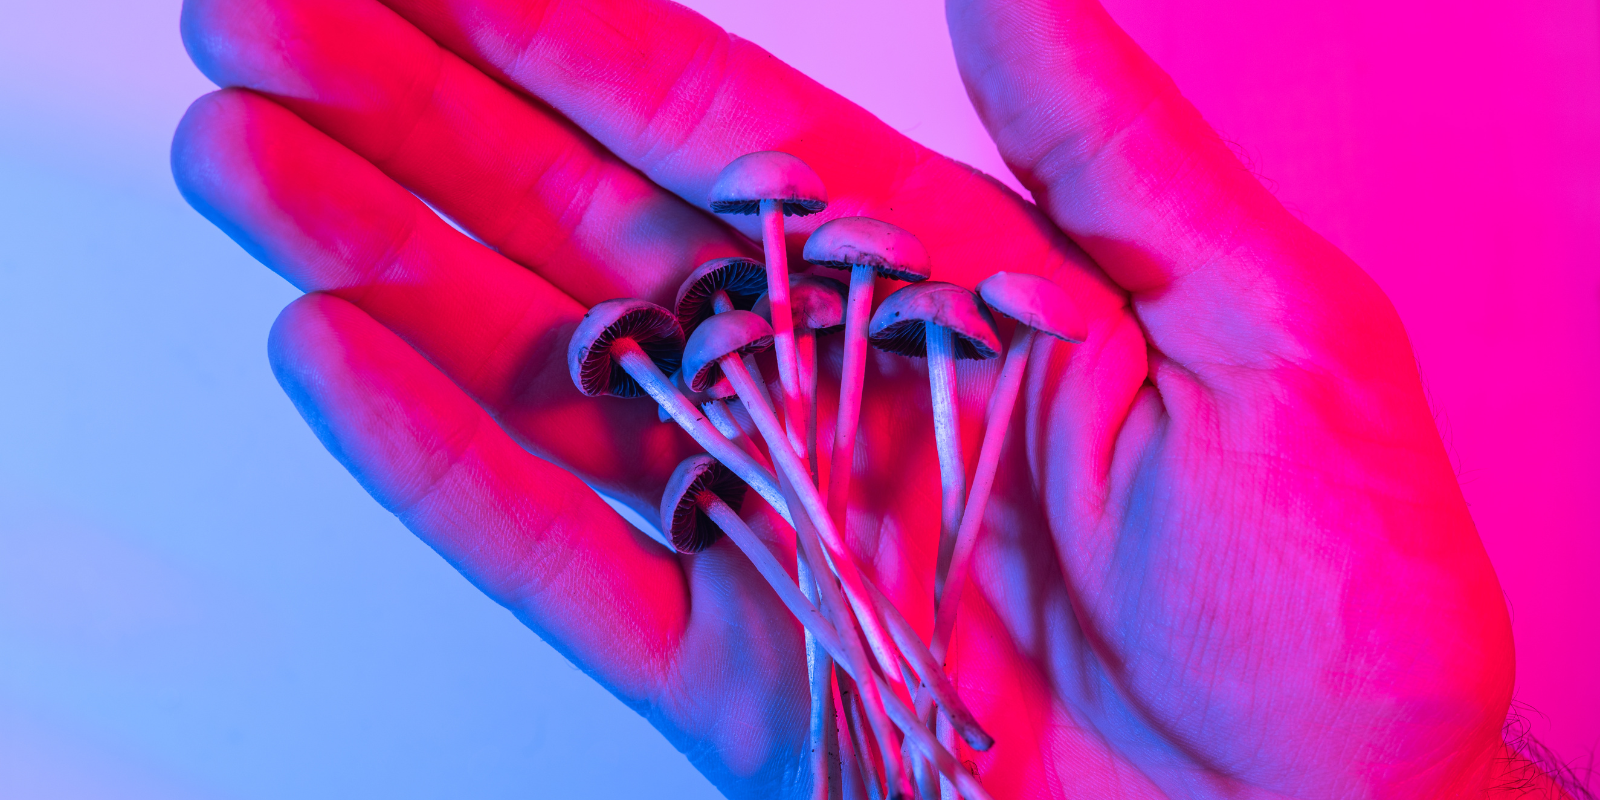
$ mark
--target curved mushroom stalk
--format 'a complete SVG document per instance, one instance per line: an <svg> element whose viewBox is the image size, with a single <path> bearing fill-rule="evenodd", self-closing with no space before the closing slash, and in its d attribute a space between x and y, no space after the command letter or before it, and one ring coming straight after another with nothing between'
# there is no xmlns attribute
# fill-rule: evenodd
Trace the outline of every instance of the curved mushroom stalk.
<svg viewBox="0 0 1600 800"><path fill-rule="evenodd" d="M951 778L969 798L987 800L988 794L917 721L904 704L870 668L859 642L837 630L802 594L770 550L743 521L729 497L737 498L738 490L730 476L717 474L721 466L707 455L689 457L675 471L662 502L662 526L671 530L683 529L687 540L691 531L696 541L707 537L702 526L707 522L736 542L792 614L802 623L860 685L886 699L887 717L903 732L907 739L936 764L941 774ZM879 736L893 740L886 728Z"/></svg>
<svg viewBox="0 0 1600 800"><path fill-rule="evenodd" d="M654 399L696 442L733 471L787 519L791 513L773 475L721 434L669 379L666 373L678 369L685 337L675 317L665 309L641 299L619 299L599 303L586 314L575 329L568 348L569 371L579 392L589 396L639 397L647 395Z"/></svg>
<svg viewBox="0 0 1600 800"><path fill-rule="evenodd" d="M1088 327L1075 303L1058 285L1044 278L1028 274L999 272L980 283L977 290L990 310L1018 321L989 404L986 426L973 479L963 513L943 591L936 606L934 637L929 650L941 664L945 659L978 534L994 482L1001 451L1006 440L1015 403L1027 365L1027 360L1036 332L1068 342L1084 342Z"/></svg>
<svg viewBox="0 0 1600 800"><path fill-rule="evenodd" d="M831 449L827 503L838 525L845 526L866 362L869 324L875 276L910 282L926 281L930 274L930 261L925 248L915 236L896 226L866 217L845 217L823 224L808 238L802 257L818 266L849 271L849 283L842 325L844 334L843 357L834 438Z"/></svg>
<svg viewBox="0 0 1600 800"><path fill-rule="evenodd" d="M992 317L973 292L946 282L928 281L903 288L887 298L872 318L869 335L872 344L885 351L927 360L941 479L941 526L935 582L935 606L943 593L946 575L954 550L966 493L965 469L960 440L954 364L956 359L982 360L998 356L999 342Z"/></svg>
<svg viewBox="0 0 1600 800"><path fill-rule="evenodd" d="M727 214L759 214L767 272L767 291L772 300L775 349L791 446L797 449L804 447L803 432L795 428L801 419L798 369L788 291L789 283L784 218L789 215L805 216L823 210L827 202L826 190L818 176L799 158L777 151L764 151L744 155L727 165L712 186L710 205L713 212Z"/></svg>
<svg viewBox="0 0 1600 800"><path fill-rule="evenodd" d="M846 285L834 279L815 275L802 274L790 277L790 303L795 334L801 398L800 409L805 415L803 427L805 431L805 451L814 484L818 485L818 455L817 440L818 412L816 405L817 395L817 337L843 331ZM772 317L771 296L763 294L749 310L771 321Z"/></svg>

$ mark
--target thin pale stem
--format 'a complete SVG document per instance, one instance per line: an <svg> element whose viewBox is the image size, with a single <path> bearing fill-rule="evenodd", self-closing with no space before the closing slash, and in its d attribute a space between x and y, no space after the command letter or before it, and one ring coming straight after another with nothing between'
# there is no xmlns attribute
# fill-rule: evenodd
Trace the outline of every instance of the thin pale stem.
<svg viewBox="0 0 1600 800"><path fill-rule="evenodd" d="M883 782L870 732L863 720L864 706L853 680L844 673L838 677L840 692L840 706L844 713L849 742L857 757L852 766L862 783L866 800L881 800Z"/></svg>
<svg viewBox="0 0 1600 800"><path fill-rule="evenodd" d="M858 265L852 268L845 312L845 328L843 334L843 360L840 378L840 390L830 462L827 502L836 524L842 528L847 527L847 510L868 347L867 331L872 303L875 273L871 267Z"/></svg>
<svg viewBox="0 0 1600 800"><path fill-rule="evenodd" d="M945 664L964 586L969 576L972 555L995 478L1002 449L1007 437L1016 399L1019 393L1035 331L1031 327L1019 325L1015 330L988 405L985 432L945 585L936 607L934 633L929 650L937 663ZM920 717L931 719L933 698L925 685L919 687L915 703Z"/></svg>
<svg viewBox="0 0 1600 800"><path fill-rule="evenodd" d="M789 274L782 202L777 200L763 200L760 205L762 240L766 262L766 272L775 350L789 442L795 452L801 453L805 445L800 406L799 374L789 293Z"/></svg>
<svg viewBox="0 0 1600 800"><path fill-rule="evenodd" d="M825 734L828 721L826 710L832 703L832 661L825 649L820 646L811 630L805 629L805 642L810 700L809 729L810 762L812 767L814 800L828 799L829 781L828 741ZM818 590L814 580L814 571L798 544L799 535L797 531L797 581L808 602L814 606L818 605Z"/></svg>
<svg viewBox="0 0 1600 800"><path fill-rule="evenodd" d="M807 482L807 474L794 452L781 446L784 436L771 409L755 397L754 380L739 358L729 355L718 362L767 442L769 453L803 508L794 515L797 523L801 512L807 516L825 544L833 567L843 583L845 592L877 659L887 674L897 677L899 654L883 627L856 563L826 512L814 486Z"/></svg>
<svg viewBox="0 0 1600 800"><path fill-rule="evenodd" d="M612 344L612 353L626 372L659 404L664 408L684 430L712 456L731 470L781 514L789 517L790 513L774 476L742 450L724 437L694 404L690 403L632 339L622 338Z"/></svg>
<svg viewBox="0 0 1600 800"><path fill-rule="evenodd" d="M933 758L940 773L950 773L971 800L987 800L988 796L975 781L968 781L969 785L961 785L962 771L948 751L939 745L930 732L920 725L901 699L890 692L882 677L872 670L858 641L850 648L847 641L806 599L770 550L729 506L713 493L706 493L699 500L702 509L744 552L792 614L806 627L813 630L819 642L833 654L841 667L861 684L866 684L865 692L876 691L884 700L890 718L923 753Z"/></svg>
<svg viewBox="0 0 1600 800"><path fill-rule="evenodd" d="M957 753L956 732L952 726L949 718L942 713L938 718L937 723L936 737L941 746L953 753ZM939 787L939 796L941 800L959 800L954 784L947 777L940 775L938 779Z"/></svg>
<svg viewBox="0 0 1600 800"><path fill-rule="evenodd" d="M926 354L933 413L935 439L941 478L941 521L935 582L935 608L941 596L961 521L966 491L966 476L959 429L959 413L954 365L955 359L953 335L950 328L929 322L925 325Z"/></svg>
<svg viewBox="0 0 1600 800"><path fill-rule="evenodd" d="M731 441L740 447L751 456L753 460L765 467L765 457L759 449L752 432L747 430L728 406L726 400L714 400L703 405L702 409L714 426Z"/></svg>
<svg viewBox="0 0 1600 800"><path fill-rule="evenodd" d="M915 631L869 577L864 582L896 643L911 669L924 685L930 687L934 700L950 715L961 735L975 750L986 751L993 745L993 740L982 728L957 694L955 689L928 650L921 642Z"/></svg>
<svg viewBox="0 0 1600 800"><path fill-rule="evenodd" d="M817 389L817 357L816 334L814 329L802 327L795 330L801 396L800 411L804 414L805 452L812 484L818 486L817 419L816 401Z"/></svg>
<svg viewBox="0 0 1600 800"><path fill-rule="evenodd" d="M810 685L810 729L814 778L813 797L817 800L826 800L830 786L827 780L830 765L826 733L829 728L829 712L832 708L832 663L826 652L821 651L809 631L806 639ZM802 400L800 407L802 411L811 411L815 386L815 332L802 326L795 331ZM797 571L801 588L814 604L818 598L812 569L800 545L797 531ZM814 413L808 413L806 418L808 463L812 484L816 484L815 422Z"/></svg>
<svg viewBox="0 0 1600 800"><path fill-rule="evenodd" d="M825 612L832 620L837 630L843 631L843 643L850 657L870 671L873 665L856 634L858 628L849 603L841 594L839 585L831 580L832 575L822 572L824 566L814 575L827 574L828 579L816 582ZM868 717L878 734L879 741L892 741L893 726L887 715L882 696L877 691L876 684L869 684L864 697L867 703ZM826 565L828 561L809 518L803 515L796 519L795 529L800 550L808 561L815 564ZM780 485L791 505L796 506L800 503L795 497L794 486L785 473L779 477ZM892 759L886 761L891 777L899 775L900 763Z"/></svg>
<svg viewBox="0 0 1600 800"><path fill-rule="evenodd" d="M944 662L962 594L970 572L971 558L995 479L1001 453L1006 440L1035 332L1031 327L1019 325L1015 331L988 406L986 428L945 585L936 610L934 635L930 652L939 663Z"/></svg>

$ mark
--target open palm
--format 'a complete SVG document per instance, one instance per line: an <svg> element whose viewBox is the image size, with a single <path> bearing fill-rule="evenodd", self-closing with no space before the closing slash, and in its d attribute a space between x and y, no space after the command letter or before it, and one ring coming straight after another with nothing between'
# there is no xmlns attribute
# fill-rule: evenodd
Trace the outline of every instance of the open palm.
<svg viewBox="0 0 1600 800"><path fill-rule="evenodd" d="M997 269L1043 273L1067 288L1092 321L1086 345L1036 344L951 653L956 683L998 745L968 759L994 797L1436 797L1482 795L1511 689L1511 641L1502 599L1431 420L1404 332L1388 301L1356 265L1291 217L1243 170L1168 80L1091 0L950 0L951 31L968 89L1007 161L1039 201L1035 207L974 170L925 150L753 46L665 0L190 0L183 35L198 65L225 89L196 101L176 135L173 170L190 201L270 267L310 294L286 308L270 338L274 369L318 435L378 499L476 584L654 724L730 797L804 796L807 697L800 631L740 553L725 541L698 556L675 556L631 529L585 483L649 515L673 466L694 447L647 402L581 398L565 373L566 338L589 304L629 295L669 303L681 277L704 259L757 252L747 236L704 212L708 186L723 164L750 150L783 149L805 158L829 185L828 212L791 228L793 247L822 219L861 214L900 224L927 243L936 278L970 286ZM929 631L939 483L922 365L879 353L869 368L849 534L864 562L915 624ZM995 364L961 367L966 452L974 456ZM824 386L838 373L838 347L823 349Z"/></svg>

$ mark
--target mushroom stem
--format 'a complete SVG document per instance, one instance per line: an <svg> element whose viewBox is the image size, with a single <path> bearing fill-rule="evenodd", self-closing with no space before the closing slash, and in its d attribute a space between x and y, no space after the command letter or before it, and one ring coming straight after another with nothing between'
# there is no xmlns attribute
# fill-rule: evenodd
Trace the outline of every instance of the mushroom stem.
<svg viewBox="0 0 1600 800"><path fill-rule="evenodd" d="M841 673L835 677L838 685L836 714L842 771L843 800L875 800L879 797L875 765L871 755L865 751L859 732L860 705L849 677Z"/></svg>
<svg viewBox="0 0 1600 800"><path fill-rule="evenodd" d="M740 448L725 438L698 409L688 401L632 338L621 338L612 343L612 352L619 365L699 443L711 455L731 470L782 515L791 515L774 476Z"/></svg>
<svg viewBox="0 0 1600 800"><path fill-rule="evenodd" d="M789 275L782 200L767 199L760 202L759 210L762 226L762 234L776 358L780 383L783 390L783 406L789 443L796 453L801 452L805 445L799 408L800 400L796 349L789 293Z"/></svg>
<svg viewBox="0 0 1600 800"><path fill-rule="evenodd" d="M819 485L818 478L817 428L818 416L816 407L817 387L817 350L815 329L802 327L795 330L797 353L797 367L799 371L800 410L804 415L803 423L805 438L805 451L812 484Z"/></svg>
<svg viewBox="0 0 1600 800"><path fill-rule="evenodd" d="M976 750L987 751L995 742L981 727L959 697L955 689L930 653L921 643L915 631L875 584L867 579L866 584L891 634L918 679L931 690L933 698L946 711L964 740Z"/></svg>
<svg viewBox="0 0 1600 800"><path fill-rule="evenodd" d="M793 615L806 627L813 630L819 642L833 654L842 668L864 686L863 693L876 692L883 698L890 718L921 751L933 759L941 774L951 775L963 793L973 800L988 800L988 794L961 769L954 759L915 718L899 697L890 692L882 677L870 669L858 640L850 648L845 638L806 599L773 554L731 507L713 493L708 492L699 497L701 508L715 524L740 547Z"/></svg>
<svg viewBox="0 0 1600 800"><path fill-rule="evenodd" d="M838 525L845 526L847 522L847 507L854 460L854 449L864 382L865 363L868 349L868 333L875 275L871 266L856 265L852 267L845 311L845 326L843 334L843 361L840 379L840 391L830 463L828 494L828 507Z"/></svg>
<svg viewBox="0 0 1600 800"><path fill-rule="evenodd" d="M829 753L826 732L829 721L826 711L832 707L832 661L825 649L820 647L813 632L806 629L805 638L810 699L809 732L810 760L813 778L813 799L828 800ZM804 553L797 548L797 581L808 602L818 605L818 588L814 580L814 570Z"/></svg>
<svg viewBox="0 0 1600 800"><path fill-rule="evenodd" d="M960 597L969 574L971 557L996 475L1000 455L1007 436L1015 403L1026 367L1036 329L1018 324L988 406L986 428L967 503L964 510L945 584L945 590L936 607L934 638L931 650L933 657L941 663L945 658L960 602Z"/></svg>
<svg viewBox="0 0 1600 800"><path fill-rule="evenodd" d="M764 460L752 436L732 413L725 400L714 400L702 405L702 409L714 426L729 440L743 449L758 463Z"/></svg>
<svg viewBox="0 0 1600 800"><path fill-rule="evenodd" d="M935 608L942 597L947 573L961 521L966 489L965 468L959 431L959 417L954 369L955 354L953 337L950 328L929 321L925 326L926 353L934 422L934 429L941 480L941 521L935 582Z"/></svg>
<svg viewBox="0 0 1600 800"><path fill-rule="evenodd" d="M841 709L846 713L846 725L850 743L856 755L854 765L864 786L867 800L882 800L882 784L881 771L871 733L864 721L864 704L853 680L846 674L841 672L839 679Z"/></svg>
<svg viewBox="0 0 1600 800"><path fill-rule="evenodd" d="M980 726L939 667L939 662L923 644L913 628L869 577L856 571L865 595L862 599L851 597L849 584L846 580L846 593L854 606L864 600L872 606L869 616L876 623L876 615L881 615L894 649L874 639L874 631L863 626L886 674L897 675L902 657L929 688L936 702L947 710L962 736L975 750L986 751L993 745L993 740ZM762 403L745 401L747 409L772 450L772 443L779 435L770 408ZM757 381L746 369L729 369L730 362L739 362L740 368L744 366L737 356L729 355L722 359L724 375L743 398L747 386ZM801 570L809 566L814 577L823 575L817 564L827 564L805 557L809 536L796 524L801 546L796 551L803 558ZM830 545L834 562L847 559L852 570L856 572L854 561ZM805 481L790 470L796 468L780 467L790 483ZM789 460L794 461L792 454L783 454ZM763 416L770 421L763 427ZM820 558L827 558L827 554L817 553Z"/></svg>
<svg viewBox="0 0 1600 800"><path fill-rule="evenodd" d="M785 438L771 409L756 396L751 375L737 356L729 355L719 361L722 370L748 410L768 445L768 451L802 508L794 514L797 529L803 529L798 516L805 513L826 546L826 554L844 586L844 591L885 674L898 684L898 652L879 619L856 563L825 510L815 487L807 481L807 474L793 450L780 446Z"/></svg>
<svg viewBox="0 0 1600 800"><path fill-rule="evenodd" d="M843 629L848 636L844 643L849 649L850 657L859 659L857 663L870 672L873 664L854 635L855 626L851 626L851 605L841 594L839 586L831 580L831 574L825 572L828 559L820 544L814 527L805 515L796 518L795 527L799 551L807 562L821 566L815 575L828 577L815 583L824 601L824 606L836 625L836 630ZM890 725L882 697L874 684L868 686L864 698L869 719L878 733L878 742L893 742ZM891 785L902 785L903 764L898 760L898 751L885 750L882 754L885 759L886 774ZM781 477L780 484L785 491L785 496L794 506L800 503L794 496L793 482Z"/></svg>

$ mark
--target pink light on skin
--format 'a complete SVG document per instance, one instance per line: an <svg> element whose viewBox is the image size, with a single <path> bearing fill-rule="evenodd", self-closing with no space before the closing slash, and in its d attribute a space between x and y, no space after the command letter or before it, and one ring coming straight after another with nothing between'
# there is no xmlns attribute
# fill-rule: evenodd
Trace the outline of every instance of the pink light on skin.
<svg viewBox="0 0 1600 800"><path fill-rule="evenodd" d="M1001 265L1047 274L1083 307L1090 331L1082 346L1042 348L990 507L1005 533L980 546L955 641L976 717L1002 746L971 757L989 794L1137 795L1482 794L1490 783L1512 679L1511 642L1504 604L1423 396L1410 346L1390 302L1352 261L1293 217L1247 173L1167 79L1093 2L959 0L948 7L957 57L1000 152L1040 203L1035 207L918 146L756 48L678 6L646 0L549 3L503 0L273 1L208 0L187 7L184 31L198 64L228 89L199 100L177 132L174 171L191 202L310 296L289 307L273 335L274 367L309 421L373 494L470 578L652 722L729 796L770 796L806 742L802 635L758 574L727 545L681 561L629 533L585 483L648 509L690 445L644 402L582 398L552 363L597 287L624 280L671 287L709 252L744 253L751 243L700 209L710 180L736 154L777 147L796 153L827 180L836 213L885 217L921 237L942 280L969 287ZM931 575L938 528L937 469L923 404L925 375L878 365L863 412L860 538L898 530L871 550L877 575ZM932 588L909 580L882 587L903 610L924 606ZM658 223L657 210L677 224L647 243L613 235ZM413 191L495 248L485 247L432 216ZM536 229L561 233L551 252L523 236ZM566 215L575 196L592 199L578 222Z"/></svg>

